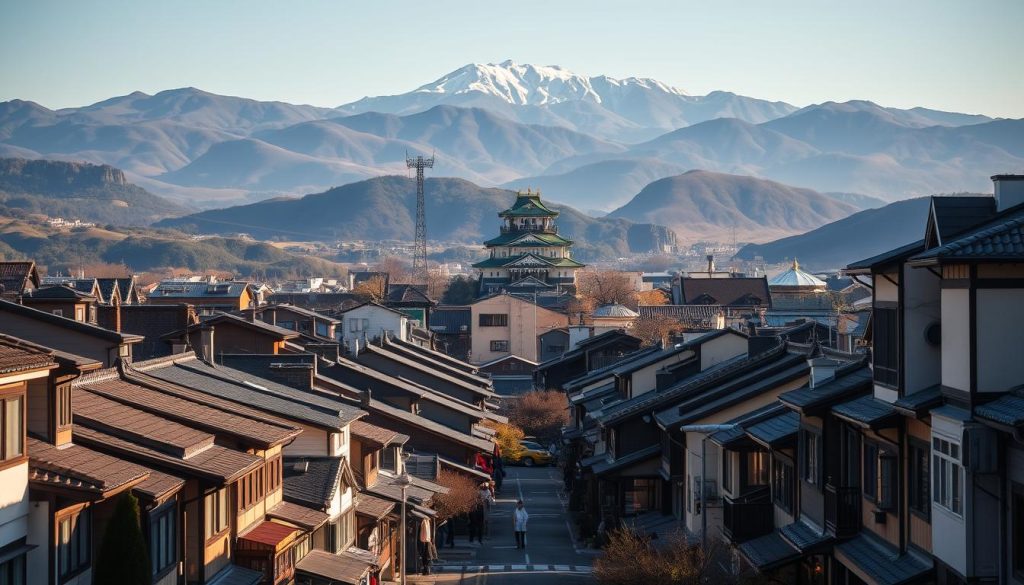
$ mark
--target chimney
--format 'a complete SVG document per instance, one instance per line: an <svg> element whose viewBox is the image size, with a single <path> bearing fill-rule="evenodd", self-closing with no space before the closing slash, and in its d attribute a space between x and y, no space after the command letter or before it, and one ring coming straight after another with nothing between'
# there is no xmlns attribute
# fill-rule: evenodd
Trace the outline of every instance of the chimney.
<svg viewBox="0 0 1024 585"><path fill-rule="evenodd" d="M214 328L211 324L201 327L201 350L203 358L207 361L213 363L214 361Z"/></svg>
<svg viewBox="0 0 1024 585"><path fill-rule="evenodd" d="M360 396L360 403L363 408L367 408L369 407L372 396L371 390L368 387Z"/></svg>
<svg viewBox="0 0 1024 585"><path fill-rule="evenodd" d="M581 324L579 325L568 327L569 337L569 341L567 351L575 349L579 343L587 339L591 336L591 332L590 328Z"/></svg>
<svg viewBox="0 0 1024 585"><path fill-rule="evenodd" d="M1024 175L1008 174L1003 174L990 177L994 184L994 192L997 212L1001 212L1018 205L1024 204Z"/></svg>
<svg viewBox="0 0 1024 585"><path fill-rule="evenodd" d="M115 300L115 301L112 305L112 312L113 330L119 333L122 331L122 321L121 306L120 302Z"/></svg>
<svg viewBox="0 0 1024 585"><path fill-rule="evenodd" d="M713 254L708 254L706 257L709 276L715 272L714 258Z"/></svg>
<svg viewBox="0 0 1024 585"><path fill-rule="evenodd" d="M351 338L349 345L349 349L351 357L356 358L359 356L360 341L358 337Z"/></svg>

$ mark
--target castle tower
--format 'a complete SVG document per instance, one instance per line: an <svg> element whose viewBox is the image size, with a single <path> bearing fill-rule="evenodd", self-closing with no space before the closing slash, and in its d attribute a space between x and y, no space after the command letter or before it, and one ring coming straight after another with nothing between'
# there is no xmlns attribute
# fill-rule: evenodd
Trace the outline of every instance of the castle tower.
<svg viewBox="0 0 1024 585"><path fill-rule="evenodd" d="M553 291L560 290L574 292L576 271L586 265L571 259L572 241L559 236L555 220L559 213L545 206L540 197L540 192L519 192L512 207L499 213L503 223L499 237L484 242L490 257L475 264L481 275L481 295L502 291L528 293Z"/></svg>

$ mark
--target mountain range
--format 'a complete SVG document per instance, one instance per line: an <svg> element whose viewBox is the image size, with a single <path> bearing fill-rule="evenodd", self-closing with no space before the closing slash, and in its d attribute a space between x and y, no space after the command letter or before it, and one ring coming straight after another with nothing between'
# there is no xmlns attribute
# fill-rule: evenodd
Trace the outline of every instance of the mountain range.
<svg viewBox="0 0 1024 585"><path fill-rule="evenodd" d="M863 101L816 104L804 108L720 92L697 97L653 79L579 76L560 67L504 64L468 65L405 94L366 98L334 108L260 101L212 94L188 87L149 95L137 92L83 107L54 110L21 99L0 103L0 156L85 161L124 169L128 181L183 205L211 208L285 195L301 195L385 174L405 173L405 154L437 154L436 175L462 177L482 186L542 187L548 198L577 208L607 212L622 206L647 183L694 169L755 176L819 191L866 195L890 201L937 192L984 190L991 174L1024 168L1024 120L1007 120L921 108L895 109Z"/></svg>

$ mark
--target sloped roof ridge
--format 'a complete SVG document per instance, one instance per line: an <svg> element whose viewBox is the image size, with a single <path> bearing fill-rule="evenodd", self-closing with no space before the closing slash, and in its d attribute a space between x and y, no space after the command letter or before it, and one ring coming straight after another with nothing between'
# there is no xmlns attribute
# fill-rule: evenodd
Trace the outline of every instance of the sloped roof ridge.
<svg viewBox="0 0 1024 585"><path fill-rule="evenodd" d="M920 258L929 258L959 251L981 240L1015 228L1024 228L1024 207L1019 208L1015 207L987 222L965 232L959 237L950 242L915 256L910 260Z"/></svg>

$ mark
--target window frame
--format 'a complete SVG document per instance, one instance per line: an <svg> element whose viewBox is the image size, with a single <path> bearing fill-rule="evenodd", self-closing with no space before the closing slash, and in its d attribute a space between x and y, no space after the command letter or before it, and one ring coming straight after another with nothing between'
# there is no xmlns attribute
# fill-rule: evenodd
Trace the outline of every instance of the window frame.
<svg viewBox="0 0 1024 585"><path fill-rule="evenodd" d="M203 501L204 511L204 537L207 544L223 536L230 528L231 520L228 509L229 497L228 490L230 489L226 486L204 495ZM207 500L212 502L211 506L207 507Z"/></svg>
<svg viewBox="0 0 1024 585"><path fill-rule="evenodd" d="M91 508L85 507L72 512L60 515L55 520L56 542L55 552L58 582L63 583L84 572L92 566L92 527ZM65 522L68 527L66 541L64 530ZM65 551L67 551L67 560L65 560Z"/></svg>
<svg viewBox="0 0 1024 585"><path fill-rule="evenodd" d="M898 389L900 376L900 349L899 310L895 307L875 305L872 314L872 370L874 382L891 389Z"/></svg>
<svg viewBox="0 0 1024 585"><path fill-rule="evenodd" d="M791 515L794 513L796 502L796 470L792 461L777 456L773 458L771 482L772 500L774 504Z"/></svg>
<svg viewBox="0 0 1024 585"><path fill-rule="evenodd" d="M490 340L490 351L495 352L508 352L509 342L508 340Z"/></svg>
<svg viewBox="0 0 1024 585"><path fill-rule="evenodd" d="M1010 565L1014 577L1020 580L1024 580L1024 485L1017 482L1011 482L1010 493L1010 524L1009 529L1011 540L1008 553Z"/></svg>
<svg viewBox="0 0 1024 585"><path fill-rule="evenodd" d="M149 520L148 543L152 574L156 580L168 574L178 564L177 500L171 500L149 512ZM160 556L166 552L168 557L164 564L160 565ZM161 525L163 521L167 522Z"/></svg>
<svg viewBox="0 0 1024 585"><path fill-rule="evenodd" d="M27 460L27 398L26 385L22 383L17 383L6 388L0 388L0 470L15 466ZM9 454L8 436L10 427L9 420L8 404L12 402L19 402L19 415L17 422L18 428L13 430L17 431L16 439L19 452Z"/></svg>
<svg viewBox="0 0 1024 585"><path fill-rule="evenodd" d="M509 315L505 313L480 313L478 316L478 327L508 327Z"/></svg>
<svg viewBox="0 0 1024 585"><path fill-rule="evenodd" d="M963 519L964 470L961 462L962 446L959 442L941 436L933 435L931 448L932 462L932 504L958 517ZM947 491L949 496L947 501Z"/></svg>
<svg viewBox="0 0 1024 585"><path fill-rule="evenodd" d="M931 518L931 449L926 441L910 437L908 444L908 508L910 512L930 522Z"/></svg>
<svg viewBox="0 0 1024 585"><path fill-rule="evenodd" d="M800 429L800 461L801 465L800 476L803 481L820 489L822 482L822 434L815 429L805 427Z"/></svg>

